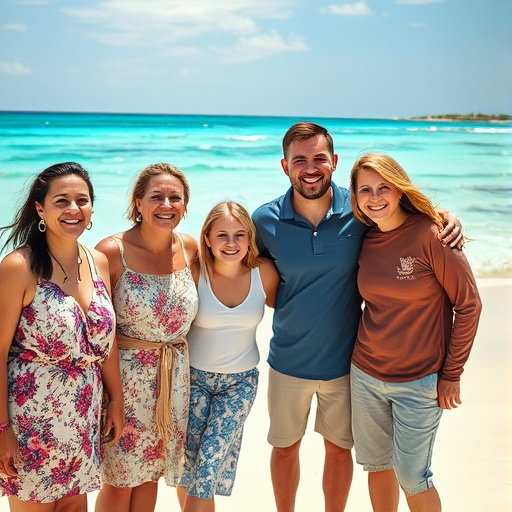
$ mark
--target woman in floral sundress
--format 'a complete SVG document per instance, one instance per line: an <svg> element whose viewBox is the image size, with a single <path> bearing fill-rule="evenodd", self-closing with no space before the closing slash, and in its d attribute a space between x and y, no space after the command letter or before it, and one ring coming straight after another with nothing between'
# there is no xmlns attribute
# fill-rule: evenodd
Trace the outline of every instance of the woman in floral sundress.
<svg viewBox="0 0 512 512"><path fill-rule="evenodd" d="M12 229L6 243L19 247L4 258L0 266L0 413L0 493L8 495L11 511L65 511L82 512L87 510L86 493L100 488L100 410L104 384L113 399L107 411L105 429L114 429L114 441L120 436L123 426L122 391L117 354L114 343L115 319L109 292L108 266L105 255L81 245L76 241L90 223L94 195L88 173L76 162L52 165L37 176L25 202L12 224L2 230Z"/></svg>
<svg viewBox="0 0 512 512"><path fill-rule="evenodd" d="M126 422L122 437L117 444L105 448L103 467L104 484L96 502L96 512L146 512L154 510L157 496L157 482L163 476L168 486L176 486L182 473L187 426L189 397L189 371L188 350L185 338L198 307L197 291L188 263L197 257L197 243L191 236L177 233L175 229L185 214L189 198L189 186L183 173L170 164L161 163L148 166L139 175L134 186L128 217L135 224L131 229L102 240L96 247L108 257L113 298L117 319L116 337L120 348L120 362L124 393Z"/></svg>

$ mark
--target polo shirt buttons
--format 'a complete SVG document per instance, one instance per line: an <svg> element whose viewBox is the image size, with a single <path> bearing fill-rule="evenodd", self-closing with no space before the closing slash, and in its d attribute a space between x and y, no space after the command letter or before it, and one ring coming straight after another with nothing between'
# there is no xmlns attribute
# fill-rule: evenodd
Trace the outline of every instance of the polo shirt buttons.
<svg viewBox="0 0 512 512"><path fill-rule="evenodd" d="M318 231L313 231L313 236L316 237L318 233L316 232Z"/></svg>

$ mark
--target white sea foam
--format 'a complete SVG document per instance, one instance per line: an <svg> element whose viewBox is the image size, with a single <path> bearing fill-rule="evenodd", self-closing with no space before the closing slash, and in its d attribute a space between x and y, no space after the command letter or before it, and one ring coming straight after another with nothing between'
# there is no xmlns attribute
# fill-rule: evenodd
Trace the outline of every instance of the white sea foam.
<svg viewBox="0 0 512 512"><path fill-rule="evenodd" d="M101 238L128 227L124 216L133 177L151 162L168 161L184 171L190 183L191 195L187 219L180 224L180 230L198 236L203 219L213 204L227 198L239 201L251 211L261 204L283 194L290 184L280 166L282 136L296 119L255 117L203 116L125 116L94 114L0 113L0 225L8 225L30 178L54 162L77 161L90 171L96 193L94 229L83 234L84 242L93 245ZM412 178L436 204L455 213L462 221L466 234L476 240L467 249L476 274L510 272L512 245L510 214L512 210L512 167L510 137L512 124L361 119L324 119L316 121L328 128L333 137L339 160L334 179L338 185L347 186L351 167L357 157L368 151L387 152L402 165Z"/></svg>
<svg viewBox="0 0 512 512"><path fill-rule="evenodd" d="M230 140L248 141L251 142L265 140L268 138L266 135L250 135L246 136L240 135L228 135L224 138Z"/></svg>

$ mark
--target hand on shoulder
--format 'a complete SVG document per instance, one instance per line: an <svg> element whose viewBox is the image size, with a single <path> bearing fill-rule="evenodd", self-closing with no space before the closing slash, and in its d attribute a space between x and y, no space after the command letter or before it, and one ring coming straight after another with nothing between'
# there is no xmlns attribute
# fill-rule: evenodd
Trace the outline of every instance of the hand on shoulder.
<svg viewBox="0 0 512 512"><path fill-rule="evenodd" d="M456 215L449 211L441 209L437 209L437 211L442 218L444 225L444 229L439 232L438 237L443 246L448 246L461 250L465 242L461 224Z"/></svg>

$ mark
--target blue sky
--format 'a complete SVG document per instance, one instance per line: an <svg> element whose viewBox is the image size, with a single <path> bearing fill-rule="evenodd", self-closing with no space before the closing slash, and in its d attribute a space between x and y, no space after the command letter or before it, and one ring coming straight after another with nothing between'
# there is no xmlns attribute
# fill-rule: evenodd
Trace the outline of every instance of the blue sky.
<svg viewBox="0 0 512 512"><path fill-rule="evenodd" d="M459 112L512 113L512 0L366 0L346 3L320 0L0 0L0 110L29 110L341 117L401 117Z"/></svg>

